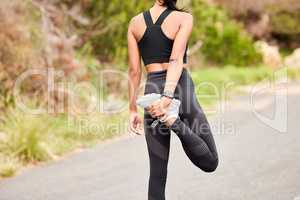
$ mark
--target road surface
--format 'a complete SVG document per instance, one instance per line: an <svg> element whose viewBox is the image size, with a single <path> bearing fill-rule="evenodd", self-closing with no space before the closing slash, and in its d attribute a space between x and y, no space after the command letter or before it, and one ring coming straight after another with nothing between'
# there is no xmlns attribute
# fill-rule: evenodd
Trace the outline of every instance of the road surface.
<svg viewBox="0 0 300 200"><path fill-rule="evenodd" d="M212 174L206 174L192 165L185 155L178 139L174 134L172 137L168 179L166 195L168 200L300 200L300 134L299 130L300 124L300 85L292 84L289 89L288 104L287 133L281 133L263 122L254 113L250 104L249 95L242 95L231 100L224 111L211 119L212 126L215 130L215 137L220 156L220 164L216 172ZM135 136L122 139L105 144L100 144L94 148L69 156L63 160L27 170L14 178L4 180L0 182L0 200L146 200L148 171L149 173L148 158L144 137ZM274 116L274 98L268 94L257 98L257 111L265 116ZM275 123L284 123L284 117ZM279 113L279 116L284 116L284 113ZM217 126L223 123L223 127Z"/></svg>

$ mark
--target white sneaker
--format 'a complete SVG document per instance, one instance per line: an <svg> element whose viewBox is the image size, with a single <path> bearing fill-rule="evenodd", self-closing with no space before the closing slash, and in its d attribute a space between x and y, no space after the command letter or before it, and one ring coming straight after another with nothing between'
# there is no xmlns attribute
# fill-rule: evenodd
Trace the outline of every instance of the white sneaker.
<svg viewBox="0 0 300 200"><path fill-rule="evenodd" d="M161 94L155 93L151 93L147 94L138 98L136 102L139 106L143 108L147 108L149 106L154 102L157 100L159 100L161 98Z"/></svg>
<svg viewBox="0 0 300 200"><path fill-rule="evenodd" d="M179 108L181 103L180 100L176 99L172 99L172 100L168 108L168 110L166 114L167 116L167 118L163 120L158 119L154 121L151 125L151 127L155 127L158 123L159 121L164 122L170 118L177 118L179 113ZM137 101L136 101L139 106L143 108L146 108L152 104L152 103L161 98L161 94L155 93L150 93L148 94L147 94L138 98Z"/></svg>
<svg viewBox="0 0 300 200"><path fill-rule="evenodd" d="M159 120L162 122L164 122L171 118L177 118L179 114L179 110L181 102L179 102L181 101L177 99L173 99L168 108L168 112L167 110L166 115L167 117L163 120Z"/></svg>

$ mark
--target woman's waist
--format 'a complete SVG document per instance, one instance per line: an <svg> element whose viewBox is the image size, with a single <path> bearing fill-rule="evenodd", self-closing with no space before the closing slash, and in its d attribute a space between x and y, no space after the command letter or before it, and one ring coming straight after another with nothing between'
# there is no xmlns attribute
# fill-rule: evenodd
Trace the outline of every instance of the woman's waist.
<svg viewBox="0 0 300 200"><path fill-rule="evenodd" d="M147 72L146 78L147 76L147 81L158 79L166 79L168 69L167 68L165 69L163 68L155 71ZM184 66L181 74L181 78L183 76L189 75L188 72L187 68L185 67Z"/></svg>
<svg viewBox="0 0 300 200"><path fill-rule="evenodd" d="M167 70L162 70L160 71L150 72L147 74L147 78L145 88L145 89L148 94L151 90L152 93L154 89L156 92L162 92L166 83L166 78L167 74ZM173 83L176 84L176 88L180 88L180 90L185 90L184 88L194 86L193 81L187 69L185 68L183 68L181 75L178 81L179 82ZM173 84L171 83L167 83L168 84Z"/></svg>
<svg viewBox="0 0 300 200"><path fill-rule="evenodd" d="M165 63L156 63L150 64L145 66L146 68L147 73L150 73L160 71L167 70L170 64L169 62ZM187 68L187 64L183 64L183 67L186 68Z"/></svg>

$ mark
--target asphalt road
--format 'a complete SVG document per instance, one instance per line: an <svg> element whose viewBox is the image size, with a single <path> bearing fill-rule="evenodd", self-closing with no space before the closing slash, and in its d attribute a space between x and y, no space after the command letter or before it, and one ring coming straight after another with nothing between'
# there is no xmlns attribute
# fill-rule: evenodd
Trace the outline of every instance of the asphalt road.
<svg viewBox="0 0 300 200"><path fill-rule="evenodd" d="M287 133L281 133L263 122L253 113L249 99L249 95L242 95L230 101L222 113L211 119L211 123L215 130L215 137L220 156L220 165L216 172L208 175L192 165L185 155L178 139L175 135L172 136L167 193L167 200L279 200L300 200L300 134L299 130L300 120L300 86L293 84L289 90L288 103ZM146 200L147 188L147 179L149 170L148 163L148 157L144 137L135 136L122 139L105 144L101 144L91 149L69 156L63 160L27 170L14 178L0 181L0 200ZM268 94L257 98L257 111L266 116L274 116L274 98ZM280 123L285 121L284 117L275 123ZM285 116L285 112L278 115Z"/></svg>

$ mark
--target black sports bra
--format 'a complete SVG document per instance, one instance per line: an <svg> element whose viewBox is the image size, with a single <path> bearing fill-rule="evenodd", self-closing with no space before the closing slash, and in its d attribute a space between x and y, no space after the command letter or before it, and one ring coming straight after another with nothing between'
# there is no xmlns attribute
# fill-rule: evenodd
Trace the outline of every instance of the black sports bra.
<svg viewBox="0 0 300 200"><path fill-rule="evenodd" d="M172 51L174 40L171 39L166 36L161 28L161 26L163 22L166 18L172 11L173 10L167 9L162 12L155 24L153 23L150 11L145 11L143 14L145 22L147 26L146 30L143 36L139 42L138 43L139 50L144 63L146 65L154 63L165 63L170 61L170 58ZM183 63L187 63L187 53L188 45L184 54Z"/></svg>

